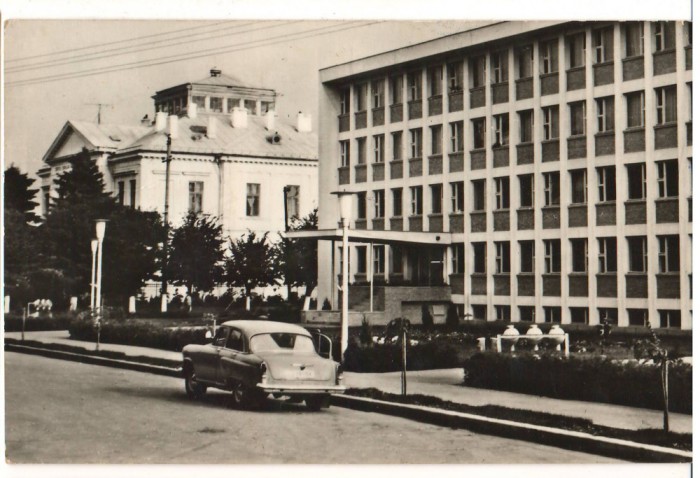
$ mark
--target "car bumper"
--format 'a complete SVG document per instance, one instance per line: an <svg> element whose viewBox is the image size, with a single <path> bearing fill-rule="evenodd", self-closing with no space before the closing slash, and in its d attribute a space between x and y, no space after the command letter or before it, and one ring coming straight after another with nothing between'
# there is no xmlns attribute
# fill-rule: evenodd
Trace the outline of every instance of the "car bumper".
<svg viewBox="0 0 700 478"><path fill-rule="evenodd" d="M260 390L267 393L279 393L287 395L296 394L341 394L345 392L346 387L340 385L330 386L294 385L268 384L257 384L256 387Z"/></svg>

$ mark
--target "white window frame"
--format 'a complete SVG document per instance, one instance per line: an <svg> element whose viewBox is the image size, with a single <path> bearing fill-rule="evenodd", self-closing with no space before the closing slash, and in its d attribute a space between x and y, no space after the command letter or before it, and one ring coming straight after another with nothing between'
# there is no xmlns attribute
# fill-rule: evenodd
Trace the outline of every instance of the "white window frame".
<svg viewBox="0 0 700 478"><path fill-rule="evenodd" d="M510 185L509 176L505 176L501 177L494 178L495 188L495 200L496 210L508 210L510 207L510 193L509 189Z"/></svg>
<svg viewBox="0 0 700 478"><path fill-rule="evenodd" d="M373 108L382 108L384 105L384 79L377 79L372 82L372 86Z"/></svg>
<svg viewBox="0 0 700 478"><path fill-rule="evenodd" d="M493 115L494 127L494 146L507 146L509 143L509 117L508 113L504 113L506 114Z"/></svg>
<svg viewBox="0 0 700 478"><path fill-rule="evenodd" d="M450 123L450 152L453 153L462 152L464 148L464 140L463 136L464 132L464 123L461 121Z"/></svg>
<svg viewBox="0 0 700 478"><path fill-rule="evenodd" d="M598 178L599 202L611 202L616 200L616 176L613 182L615 185L614 197L611 199L612 191L608 190L607 184L608 176L611 172L616 175L616 171L614 166L610 166L604 167L597 168Z"/></svg>
<svg viewBox="0 0 700 478"><path fill-rule="evenodd" d="M385 190L373 190L374 200L374 217L380 219L385 217Z"/></svg>
<svg viewBox="0 0 700 478"><path fill-rule="evenodd" d="M453 274L465 274L465 260L464 262L465 247L463 243L456 244L451 244L451 265Z"/></svg>
<svg viewBox="0 0 700 478"><path fill-rule="evenodd" d="M374 245L372 249L373 249L373 274L384 274L385 272L386 259L385 256L385 245Z"/></svg>
<svg viewBox="0 0 700 478"><path fill-rule="evenodd" d="M442 183L430 185L431 201L431 214L442 214L443 210L442 204L443 200L444 189ZM439 196L440 197L436 198L435 190L439 191Z"/></svg>
<svg viewBox="0 0 700 478"><path fill-rule="evenodd" d="M559 270L555 270L555 253L557 252L556 247L556 239L552 239L548 240L544 240L544 273L551 273L549 274L561 273L561 257L559 257ZM561 254L561 250L559 247L559 254Z"/></svg>
<svg viewBox="0 0 700 478"><path fill-rule="evenodd" d="M492 83L496 84L503 83L508 81L507 74L507 51L499 51L491 55L492 65Z"/></svg>
<svg viewBox="0 0 700 478"><path fill-rule="evenodd" d="M349 155L350 145L349 140L341 140L340 143L340 157L341 167L349 167L350 163L350 159Z"/></svg>
<svg viewBox="0 0 700 478"><path fill-rule="evenodd" d="M558 40L548 40L540 44L541 48L542 54L541 58L542 74L546 74L553 73L558 71L558 64L556 70L554 69L555 67L553 60L556 55L554 55L554 49L558 47Z"/></svg>
<svg viewBox="0 0 700 478"><path fill-rule="evenodd" d="M586 101L586 100L573 102L569 104L570 110L570 114L571 118L570 123L572 128L571 132L571 136L582 136L586 135L587 131L587 114ZM583 132L573 132L573 126L574 122L573 119L577 112L580 107L581 114L581 120L583 128Z"/></svg>
<svg viewBox="0 0 700 478"><path fill-rule="evenodd" d="M642 91L631 92L626 94L625 95L627 103L627 128L641 128L645 127L645 93L642 89ZM637 125L630 125L630 99L639 97L639 111L635 111L639 116L641 124Z"/></svg>
<svg viewBox="0 0 700 478"><path fill-rule="evenodd" d="M451 91L458 91L462 90L462 76L461 71L463 67L461 62L455 62L451 63L448 63L447 67L448 75L448 86Z"/></svg>
<svg viewBox="0 0 700 478"><path fill-rule="evenodd" d="M596 98L597 110L598 128L598 132L607 132L614 131L614 99L611 97L606 97L602 98ZM607 114L609 108L612 108L612 117L611 124L608 124Z"/></svg>
<svg viewBox="0 0 700 478"><path fill-rule="evenodd" d="M451 189L451 213L464 213L464 182L459 181L450 183Z"/></svg>
<svg viewBox="0 0 700 478"><path fill-rule="evenodd" d="M422 199L422 186L413 186L410 188L411 192L411 212L412 216L418 216L422 215L423 211Z"/></svg>
<svg viewBox="0 0 700 478"><path fill-rule="evenodd" d="M259 217L261 209L261 185L258 183L247 183L246 188L246 217Z"/></svg>
<svg viewBox="0 0 700 478"><path fill-rule="evenodd" d="M510 255L510 241L495 241L496 257L495 256L496 263L496 273L502 273L500 274L510 273L510 257L505 257ZM507 270L506 269L505 265L508 265Z"/></svg>
<svg viewBox="0 0 700 478"><path fill-rule="evenodd" d="M570 176L572 185L571 188L571 192L572 196L571 201L572 204L588 204L587 189L588 186L587 181L587 169L577 169L575 170L570 170ZM574 173L578 173L582 173L583 189L583 202L574 202L574 198L573 196L575 188L574 187L574 182L575 178Z"/></svg>
<svg viewBox="0 0 700 478"><path fill-rule="evenodd" d="M384 134L383 134L373 136L374 158L374 163L385 163L385 150L384 146L385 144L384 137Z"/></svg>
<svg viewBox="0 0 700 478"><path fill-rule="evenodd" d="M555 106L551 106L542 108L543 118L542 116L543 124L543 140L551 140L559 138L558 127L557 123L557 131L554 130L554 118L558 111Z"/></svg>
<svg viewBox="0 0 700 478"><path fill-rule="evenodd" d="M555 180L558 179L557 172L548 172L543 174L544 178L544 190L545 206L553 206L560 205L561 200L560 193L556 203L554 202Z"/></svg>
<svg viewBox="0 0 700 478"><path fill-rule="evenodd" d="M411 153L411 158L418 158L422 157L422 128L410 129L411 137L410 143Z"/></svg>
<svg viewBox="0 0 700 478"><path fill-rule="evenodd" d="M609 250L608 241L616 241L616 238L606 237L598 238L598 246L599 250L598 257L598 273L602 274L611 273L617 273L617 266L614 270L610 270L608 262L609 256L614 252ZM617 254L617 249L616 247L614 253Z"/></svg>
<svg viewBox="0 0 700 478"><path fill-rule="evenodd" d="M667 86L665 87L657 88L656 91L657 125L668 124L672 124L677 122L678 111L677 110L678 107L677 90L675 92L675 118L672 120L668 118L666 108L668 100L668 92L673 90L673 86Z"/></svg>

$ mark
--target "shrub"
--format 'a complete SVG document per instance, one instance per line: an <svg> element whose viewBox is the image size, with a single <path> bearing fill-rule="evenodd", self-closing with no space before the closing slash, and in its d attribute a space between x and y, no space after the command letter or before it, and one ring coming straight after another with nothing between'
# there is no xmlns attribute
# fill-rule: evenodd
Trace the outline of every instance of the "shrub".
<svg viewBox="0 0 700 478"><path fill-rule="evenodd" d="M434 324L434 319L430 311L428 304L424 303L421 308L421 318L422 324L426 327L432 327Z"/></svg>
<svg viewBox="0 0 700 478"><path fill-rule="evenodd" d="M53 317L28 317L25 322L25 331L45 331L64 330L68 329L69 324L74 317L74 314L63 314L57 315L55 313ZM22 329L22 317L14 315L6 315L4 318L4 328L5 332L20 332Z"/></svg>
<svg viewBox="0 0 700 478"><path fill-rule="evenodd" d="M399 340L395 342L382 345L374 345L367 347L361 347L351 341L345 354L344 369L348 371L361 372L391 372L401 370L401 348ZM460 349L458 345L444 341L431 341L408 346L407 351L407 370L422 370L461 367L464 362L460 354Z"/></svg>

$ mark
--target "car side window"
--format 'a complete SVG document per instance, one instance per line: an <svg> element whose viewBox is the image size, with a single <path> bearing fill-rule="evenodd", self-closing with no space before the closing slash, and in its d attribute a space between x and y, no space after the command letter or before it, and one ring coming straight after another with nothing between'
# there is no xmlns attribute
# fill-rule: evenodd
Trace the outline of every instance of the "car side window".
<svg viewBox="0 0 700 478"><path fill-rule="evenodd" d="M226 348L238 351L243 351L243 338L242 333L238 330L232 329L226 345Z"/></svg>
<svg viewBox="0 0 700 478"><path fill-rule="evenodd" d="M226 327L220 327L217 331L213 341L213 345L218 347L222 347L226 344L230 329Z"/></svg>

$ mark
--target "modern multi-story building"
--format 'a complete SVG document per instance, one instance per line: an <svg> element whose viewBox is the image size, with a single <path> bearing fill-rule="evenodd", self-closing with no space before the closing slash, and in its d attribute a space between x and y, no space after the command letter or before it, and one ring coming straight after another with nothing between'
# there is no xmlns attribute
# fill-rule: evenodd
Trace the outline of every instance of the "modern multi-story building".
<svg viewBox="0 0 700 478"><path fill-rule="evenodd" d="M372 309L384 311L387 319L402 315L419 322L421 308L428 304L439 321L448 303L456 303L463 315L474 319L594 324L607 320L620 326L642 326L648 320L653 327L690 329L692 276L691 125L692 70L691 24L684 22L568 22L528 21L498 23L320 70L319 238L319 304L327 297L337 308L340 259L338 236L339 206L332 192L345 191L355 195L350 235L350 308L368 309L368 284L372 281Z"/></svg>

